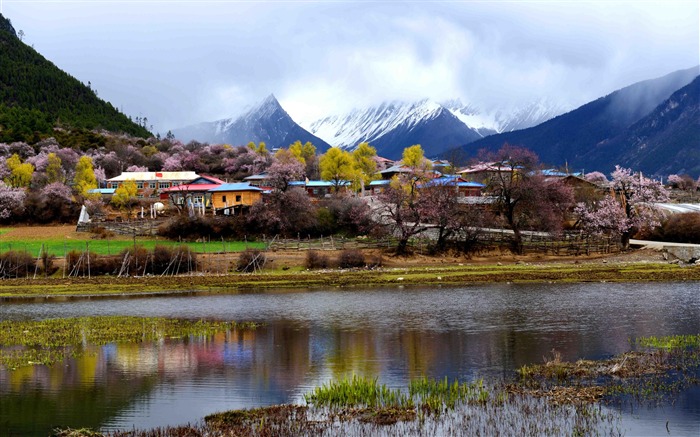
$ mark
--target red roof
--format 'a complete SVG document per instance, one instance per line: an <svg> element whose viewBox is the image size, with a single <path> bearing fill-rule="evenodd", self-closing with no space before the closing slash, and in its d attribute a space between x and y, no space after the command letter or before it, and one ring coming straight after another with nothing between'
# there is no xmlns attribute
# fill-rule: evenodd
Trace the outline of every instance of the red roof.
<svg viewBox="0 0 700 437"><path fill-rule="evenodd" d="M203 192L218 187L223 184L184 184L175 186L159 190L161 193L172 192Z"/></svg>

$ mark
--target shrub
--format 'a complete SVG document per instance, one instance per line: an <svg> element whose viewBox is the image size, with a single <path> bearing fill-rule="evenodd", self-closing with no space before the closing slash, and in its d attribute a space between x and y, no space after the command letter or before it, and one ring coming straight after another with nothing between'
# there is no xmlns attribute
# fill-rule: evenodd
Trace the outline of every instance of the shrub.
<svg viewBox="0 0 700 437"><path fill-rule="evenodd" d="M250 233L246 226L246 219L239 215L237 216L197 217L191 218L187 216L178 216L174 217L159 227L158 231L158 235L175 240L181 239L191 241L211 236L215 236L225 238L242 238Z"/></svg>
<svg viewBox="0 0 700 437"><path fill-rule="evenodd" d="M42 273L45 276L49 276L56 272L58 268L54 266L55 255L51 255L46 251L42 251L40 258Z"/></svg>
<svg viewBox="0 0 700 437"><path fill-rule="evenodd" d="M89 229L89 231L92 235L93 240L94 239L105 239L113 237L115 234L112 232L101 226L94 226Z"/></svg>
<svg viewBox="0 0 700 437"><path fill-rule="evenodd" d="M383 265L383 257L381 252L378 252L378 253L370 255L367 263L367 267L371 268L375 268L380 267Z"/></svg>
<svg viewBox="0 0 700 437"><path fill-rule="evenodd" d="M65 267L67 276L81 276L102 275L110 269L106 261L102 260L97 261L99 257L94 252L89 252L89 257L87 251L72 250L66 254L66 263Z"/></svg>
<svg viewBox="0 0 700 437"><path fill-rule="evenodd" d="M0 255L0 278L19 278L34 274L36 267L35 261L32 255L25 251L8 251Z"/></svg>
<svg viewBox="0 0 700 437"><path fill-rule="evenodd" d="M363 267L365 266L365 262L363 253L359 250L355 249L347 249L340 252L338 260L338 264L340 268L348 268Z"/></svg>
<svg viewBox="0 0 700 437"><path fill-rule="evenodd" d="M328 256L321 254L315 250L311 250L306 253L305 267L308 269L326 269L329 265L329 261Z"/></svg>
<svg viewBox="0 0 700 437"><path fill-rule="evenodd" d="M264 253L259 250L255 249L247 249L241 253L237 261L236 270L240 272L244 272L248 273L257 271L262 269L266 263L266 257Z"/></svg>
<svg viewBox="0 0 700 437"><path fill-rule="evenodd" d="M196 256L196 252L192 251L188 246L182 245L173 248L161 245L156 245L152 253L150 272L157 275L185 273L196 269L197 261Z"/></svg>
<svg viewBox="0 0 700 437"><path fill-rule="evenodd" d="M656 228L652 231L644 238L655 240L673 242L700 244L700 213L685 213L673 214L663 222L661 226Z"/></svg>

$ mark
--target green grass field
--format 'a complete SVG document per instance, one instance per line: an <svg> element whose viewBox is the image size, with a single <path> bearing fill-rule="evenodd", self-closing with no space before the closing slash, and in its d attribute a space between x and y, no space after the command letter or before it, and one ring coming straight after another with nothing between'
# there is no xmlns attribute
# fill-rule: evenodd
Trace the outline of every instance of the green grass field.
<svg viewBox="0 0 700 437"><path fill-rule="evenodd" d="M0 254L12 250L29 252L30 254L38 256L43 247L49 254L61 257L73 250L83 251L87 250L102 255L112 255L119 254L122 250L134 247L134 240L97 240L87 239L83 240L67 239L55 239L33 240L10 240L0 241ZM266 244L259 242L221 241L180 243L173 241L148 238L136 238L136 244L151 250L155 245L174 246L185 244L198 253L240 252L248 248L264 249Z"/></svg>

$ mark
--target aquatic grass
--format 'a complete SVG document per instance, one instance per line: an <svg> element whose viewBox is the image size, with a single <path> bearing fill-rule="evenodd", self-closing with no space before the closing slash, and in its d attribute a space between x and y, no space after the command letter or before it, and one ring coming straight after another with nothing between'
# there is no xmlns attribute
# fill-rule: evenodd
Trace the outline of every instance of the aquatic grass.
<svg viewBox="0 0 700 437"><path fill-rule="evenodd" d="M385 407L413 408L412 400L399 390L389 388L384 384L379 384L377 378L371 379L364 377L353 375L351 379L346 378L336 381L331 381L316 388L311 392L304 395L305 402L320 407L345 408L354 407L368 407L372 408Z"/></svg>
<svg viewBox="0 0 700 437"><path fill-rule="evenodd" d="M484 403L457 402L454 410L440 411L416 411L392 407L355 407L335 408L313 405L303 406L290 404L221 412L206 416L201 423L177 427L168 427L139 430L135 429L105 432L104 436L160 437L167 436L229 435L244 436L335 436L339 435L376 436L477 435L527 435L550 436L618 435L622 433L620 426L619 413L592 405L554 405L543 399L525 395L498 396L505 391L501 385L475 382L475 386L480 386L490 394ZM426 395L438 393L446 394L467 391L463 384L452 381L423 379L415 382L413 390ZM380 385L373 379L361 378L345 379L340 382L349 389L354 385L371 392ZM90 430L86 430L84 435L89 436ZM332 384L325 384L327 389Z"/></svg>
<svg viewBox="0 0 700 437"><path fill-rule="evenodd" d="M692 334L690 335L678 335L658 337L653 336L637 338L634 342L638 345L645 348L668 349L700 348L700 334Z"/></svg>
<svg viewBox="0 0 700 437"><path fill-rule="evenodd" d="M601 401L612 404L618 404L633 397L636 402L666 400L671 395L685 388L699 383L698 373L700 366L700 335L686 335L665 337L647 337L638 339L634 342L648 350L627 352L606 360L579 360L575 362L565 362L556 357L548 360L543 364L534 364L523 366L516 371L518 382L508 386L509 393L526 393L533 396L550 398L553 402L563 404L593 403Z"/></svg>
<svg viewBox="0 0 700 437"><path fill-rule="evenodd" d="M452 410L456 407L458 403L474 403L485 404L489 399L489 391L485 388L483 380L479 379L471 383L455 381L450 382L447 377L439 380L425 377L411 380L408 387L409 397L424 410L427 410L433 413L438 413L445 409Z"/></svg>
<svg viewBox="0 0 700 437"><path fill-rule="evenodd" d="M0 364L10 369L37 364L51 365L61 361L68 356L79 356L84 353L87 345L101 345L113 343L139 343L186 337L207 337L219 332L227 332L233 330L255 329L258 325L250 322L243 323L220 321L192 320L146 317L115 316L91 317L52 319L37 321L0 321Z"/></svg>

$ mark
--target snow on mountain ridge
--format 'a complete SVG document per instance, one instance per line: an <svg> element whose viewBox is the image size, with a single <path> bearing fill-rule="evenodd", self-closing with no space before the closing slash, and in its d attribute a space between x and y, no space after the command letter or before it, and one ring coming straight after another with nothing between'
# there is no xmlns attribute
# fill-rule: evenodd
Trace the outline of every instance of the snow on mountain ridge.
<svg viewBox="0 0 700 437"><path fill-rule="evenodd" d="M299 123L313 134L323 139L330 144L345 149L351 149L361 142L370 142L378 138L405 123L411 128L424 121L436 118L444 108L437 103L426 99L413 103L409 103L397 101L387 102L362 110L356 109L344 115L334 115L309 123Z"/></svg>
<svg viewBox="0 0 700 437"><path fill-rule="evenodd" d="M313 121L299 123L312 133L332 145L346 149L352 149L361 142L372 142L403 124L410 130L424 121L436 118L444 111L448 111L469 129L483 137L498 133L531 127L572 109L547 99L541 99L524 106L505 110L483 111L473 104L464 104L459 98L439 103L426 99L414 103L397 101L385 102L379 105L364 109L355 109L344 115L334 115Z"/></svg>

